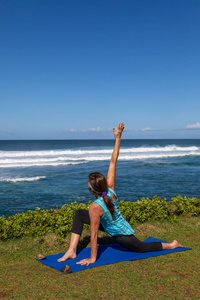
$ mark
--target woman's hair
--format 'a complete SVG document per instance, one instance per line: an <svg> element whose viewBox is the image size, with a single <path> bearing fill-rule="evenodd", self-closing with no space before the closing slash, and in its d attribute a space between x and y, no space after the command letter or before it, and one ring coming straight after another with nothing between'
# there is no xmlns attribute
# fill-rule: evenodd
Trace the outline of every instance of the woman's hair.
<svg viewBox="0 0 200 300"><path fill-rule="evenodd" d="M107 207L111 214L114 214L115 210L114 206L111 200L107 195L103 196L102 195L102 193L106 192L108 188L107 181L104 175L98 172L94 172L89 174L88 179L89 188L95 193L100 195L101 196L102 196L104 200Z"/></svg>

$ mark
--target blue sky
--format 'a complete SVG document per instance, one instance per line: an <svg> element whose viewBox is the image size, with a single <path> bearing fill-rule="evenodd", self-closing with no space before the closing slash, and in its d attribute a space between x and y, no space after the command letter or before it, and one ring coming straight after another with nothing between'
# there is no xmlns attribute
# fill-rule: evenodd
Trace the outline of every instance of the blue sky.
<svg viewBox="0 0 200 300"><path fill-rule="evenodd" d="M200 138L200 13L200 0L194 0L103 0L99 1L91 0L31 0L1 0L0 5L0 133L0 139L86 139L113 138L112 129L120 121L124 121L126 129L123 138Z"/></svg>

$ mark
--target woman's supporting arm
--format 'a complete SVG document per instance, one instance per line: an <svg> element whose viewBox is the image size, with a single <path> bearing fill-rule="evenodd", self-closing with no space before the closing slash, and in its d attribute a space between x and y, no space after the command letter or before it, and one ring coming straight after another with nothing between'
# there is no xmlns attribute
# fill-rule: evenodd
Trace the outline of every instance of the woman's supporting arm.
<svg viewBox="0 0 200 300"><path fill-rule="evenodd" d="M109 168L108 170L107 179L108 187L114 190L115 186L115 182L116 166L117 161L119 153L120 146L121 140L121 136L124 128L124 124L123 122L118 124L117 130L116 131L114 127L113 129L115 138L115 144L114 148L110 162Z"/></svg>
<svg viewBox="0 0 200 300"><path fill-rule="evenodd" d="M89 266L87 265L91 264L95 262L97 257L97 241L98 231L100 223L100 217L101 217L103 213L101 208L100 208L98 204L94 203L95 204L91 204L89 209L90 221L91 239L91 257L89 258L84 259L77 263L78 264L85 265Z"/></svg>

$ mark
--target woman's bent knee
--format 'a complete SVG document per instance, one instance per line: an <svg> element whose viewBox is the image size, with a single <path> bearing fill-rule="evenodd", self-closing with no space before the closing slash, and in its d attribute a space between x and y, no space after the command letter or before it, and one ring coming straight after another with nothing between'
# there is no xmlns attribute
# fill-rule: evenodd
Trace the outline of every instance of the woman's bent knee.
<svg viewBox="0 0 200 300"><path fill-rule="evenodd" d="M74 217L76 217L76 218L81 216L82 214L83 209L79 209L75 211Z"/></svg>

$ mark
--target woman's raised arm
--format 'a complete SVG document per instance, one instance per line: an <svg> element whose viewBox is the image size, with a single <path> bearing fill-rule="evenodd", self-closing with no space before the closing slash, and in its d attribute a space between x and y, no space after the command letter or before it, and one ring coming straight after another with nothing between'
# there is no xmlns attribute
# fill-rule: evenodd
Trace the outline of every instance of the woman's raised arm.
<svg viewBox="0 0 200 300"><path fill-rule="evenodd" d="M108 187L114 190L115 186L115 182L116 166L117 161L119 153L121 138L122 133L124 129L124 123L122 122L123 123L119 123L117 129L113 128L115 140L115 144L114 148L110 162L109 168L108 170L107 179Z"/></svg>

